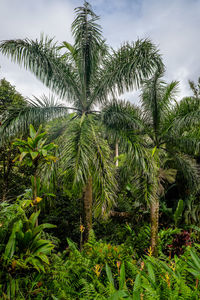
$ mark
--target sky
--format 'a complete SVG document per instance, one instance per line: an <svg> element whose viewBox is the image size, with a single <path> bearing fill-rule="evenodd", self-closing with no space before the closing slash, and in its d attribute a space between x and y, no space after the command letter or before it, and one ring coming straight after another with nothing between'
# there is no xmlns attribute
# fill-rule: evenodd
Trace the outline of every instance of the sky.
<svg viewBox="0 0 200 300"><path fill-rule="evenodd" d="M166 67L166 71L164 79L168 82L175 80L180 81L179 90L179 98L190 95L191 92L188 86L188 79L192 80L196 82L200 74L200 44L199 39L200 17L200 0L91 0L89 1L97 15L100 15L100 23L103 31L103 35L109 45L115 49L119 48L125 41L134 41L139 38L150 38L159 49ZM33 39L40 38L41 33L45 34L59 42L66 41L73 43L70 28L75 16L74 8L83 4L83 0L0 0L0 40L28 38ZM5 77L24 97L30 97L33 95L39 97L43 94L49 95L49 90L38 80L30 73L0 54L0 79ZM120 97L129 100L134 103L138 103L138 92L131 92Z"/></svg>

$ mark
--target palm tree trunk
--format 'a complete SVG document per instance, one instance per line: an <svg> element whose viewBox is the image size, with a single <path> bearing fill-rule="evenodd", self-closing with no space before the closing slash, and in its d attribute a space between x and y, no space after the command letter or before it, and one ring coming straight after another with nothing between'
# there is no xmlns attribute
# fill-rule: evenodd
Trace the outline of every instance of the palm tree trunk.
<svg viewBox="0 0 200 300"><path fill-rule="evenodd" d="M35 162L35 168L33 178L34 176L33 185L33 192L32 190L33 196L33 202L35 206L35 212L39 211L38 210L37 205L37 162ZM35 226L37 227L38 225L38 217L36 220Z"/></svg>
<svg viewBox="0 0 200 300"><path fill-rule="evenodd" d="M115 147L115 151L116 163L116 167L118 167L118 160L119 152L119 148L118 141L116 141Z"/></svg>
<svg viewBox="0 0 200 300"><path fill-rule="evenodd" d="M156 257L157 257L158 253L158 248L157 250L158 242L158 235L159 217L159 199L155 199L157 200L152 201L150 206L151 220L151 247L152 255Z"/></svg>
<svg viewBox="0 0 200 300"><path fill-rule="evenodd" d="M84 236L84 242L87 242L89 238L89 234L91 229L92 229L92 177L90 176L86 185L84 193L84 215L85 219L84 223L85 227Z"/></svg>

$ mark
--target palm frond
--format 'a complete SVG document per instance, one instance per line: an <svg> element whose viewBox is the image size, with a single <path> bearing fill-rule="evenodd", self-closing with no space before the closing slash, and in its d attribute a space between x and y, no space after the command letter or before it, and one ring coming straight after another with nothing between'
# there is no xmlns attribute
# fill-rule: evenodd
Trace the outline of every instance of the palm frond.
<svg viewBox="0 0 200 300"><path fill-rule="evenodd" d="M99 71L96 83L96 87L94 92L93 99L97 98L97 100L101 102L105 100L108 95L112 94L116 96L117 93L121 94L127 91L130 91L134 88L138 88L144 80L154 73L156 69L160 69L162 65L161 58L156 48L149 39L144 40L138 40L135 42L130 44L128 43L124 44L118 51L114 51L108 55L106 57L103 61L102 66Z"/></svg>
<svg viewBox="0 0 200 300"><path fill-rule="evenodd" d="M114 204L115 204L115 200L117 188L117 183L115 178L116 168L112 160L111 156L112 154L109 146L106 140L103 139L98 126L94 124L91 124L91 127L93 138L94 147L93 152L96 154L92 163L92 169L94 186L95 204L95 215L97 216L102 215L106 215Z"/></svg>
<svg viewBox="0 0 200 300"><path fill-rule="evenodd" d="M143 126L139 117L140 112L139 108L135 106L129 102L121 100L113 99L113 100L103 107L101 114L101 118L104 125L110 130L118 131L125 130L137 130Z"/></svg>
<svg viewBox="0 0 200 300"><path fill-rule="evenodd" d="M84 5L75 9L77 15L72 25L72 33L75 39L74 47L74 51L72 51L76 53L76 65L78 65L79 71L80 80L82 84L82 92L84 104L85 105L87 104L86 101L90 94L90 84L92 79L95 80L94 75L103 57L107 50L107 47L104 40L102 38L102 30L100 25L96 23L99 19L99 18L93 11L91 7L88 2L84 2Z"/></svg>
<svg viewBox="0 0 200 300"><path fill-rule="evenodd" d="M55 44L52 39L41 37L41 39L34 41L29 39L19 40L12 40L2 41L0 44L0 51L9 58L10 56L12 60L20 65L23 65L25 69L28 69L39 79L48 87L61 96L62 98L67 97L68 102L69 101L80 97L79 90L79 86L76 73L72 65L63 61L62 57L59 53Z"/></svg>
<svg viewBox="0 0 200 300"><path fill-rule="evenodd" d="M169 117L171 117L171 112L172 104L175 100L176 94L177 94L178 82L174 81L167 85L161 78L163 75L163 71L159 70L154 75L151 79L145 81L143 87L141 96L142 108L143 112L142 119L146 124L147 130L150 125L154 132L154 139L157 145L159 142L159 136L163 134L164 132L168 130L171 125L168 121ZM169 125L166 128L166 122Z"/></svg>
<svg viewBox="0 0 200 300"><path fill-rule="evenodd" d="M63 169L65 180L71 182L73 188L76 184L76 186L82 188L84 187L87 181L88 177L90 173L90 167L91 161L94 156L93 149L92 144L93 146L93 141L90 128L90 121L86 115L84 114L81 118L77 118L73 119L73 122L70 122L68 127L64 134L61 138L63 142L61 157L61 168Z"/></svg>
<svg viewBox="0 0 200 300"><path fill-rule="evenodd" d="M172 111L173 122L172 125L174 129L174 131L181 133L188 130L194 126L199 125L200 115L200 99L192 97L184 97L180 102L175 105L173 110Z"/></svg>
<svg viewBox="0 0 200 300"><path fill-rule="evenodd" d="M168 136L163 136L163 139L167 145L167 149L174 148L174 152L175 151L176 151L175 149L177 149L182 152L189 155L193 156L198 153L200 152L200 142L198 137L194 137L187 135L182 135L174 134L174 130L172 133L167 135Z"/></svg>
<svg viewBox="0 0 200 300"><path fill-rule="evenodd" d="M23 108L10 108L8 111L8 116L4 121L1 127L1 138L0 142L3 143L8 140L15 136L15 137L28 132L29 126L31 123L35 128L41 124L56 118L60 117L65 116L69 109L60 104L55 102L55 100L50 99L50 102L48 102L48 98L45 96L45 103L40 99L35 98L34 100L29 100L28 103L29 105Z"/></svg>
<svg viewBox="0 0 200 300"><path fill-rule="evenodd" d="M189 188L191 188L193 192L197 191L199 188L199 175L198 166L195 160L193 159L189 156L185 154L181 153L173 153L173 156L172 167L180 172L181 175L185 180Z"/></svg>

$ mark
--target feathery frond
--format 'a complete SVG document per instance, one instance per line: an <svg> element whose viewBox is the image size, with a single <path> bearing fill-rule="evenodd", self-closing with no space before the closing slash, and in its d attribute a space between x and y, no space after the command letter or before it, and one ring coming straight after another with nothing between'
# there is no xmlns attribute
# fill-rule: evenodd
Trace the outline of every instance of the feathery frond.
<svg viewBox="0 0 200 300"><path fill-rule="evenodd" d="M0 43L0 49L2 53L8 57L11 57L12 60L20 65L23 65L25 69L29 69L39 79L47 86L63 98L66 97L68 101L78 98L80 98L79 86L76 73L73 70L73 66L68 63L64 62L62 58L57 49L57 47L53 40L42 36L40 40L33 41L28 39L22 40L12 40L4 41Z"/></svg>

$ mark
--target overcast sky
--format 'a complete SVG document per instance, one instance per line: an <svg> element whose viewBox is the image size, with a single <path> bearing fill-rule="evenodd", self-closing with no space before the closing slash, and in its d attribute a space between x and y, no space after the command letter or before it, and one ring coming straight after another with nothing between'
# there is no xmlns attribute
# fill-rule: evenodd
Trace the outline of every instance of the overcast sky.
<svg viewBox="0 0 200 300"><path fill-rule="evenodd" d="M101 16L100 23L103 30L103 34L106 39L108 44L117 49L124 41L133 41L139 38L150 38L159 48L166 66L166 70L165 78L167 81L176 80L180 80L180 98L191 93L188 87L188 78L196 81L200 74L200 44L199 40L200 18L200 0L89 0L96 14ZM44 33L51 37L55 37L55 40L61 42L65 40L73 43L70 30L71 24L74 18L74 8L78 6L82 5L83 1L79 0L0 0L0 40L23 38L29 38L34 39L39 38L41 33ZM0 54L0 78L4 77L17 87L15 88L26 97L37 96L44 94L49 94L49 90L30 73L7 59ZM126 95L122 98L128 97L132 102L136 101L137 93Z"/></svg>

